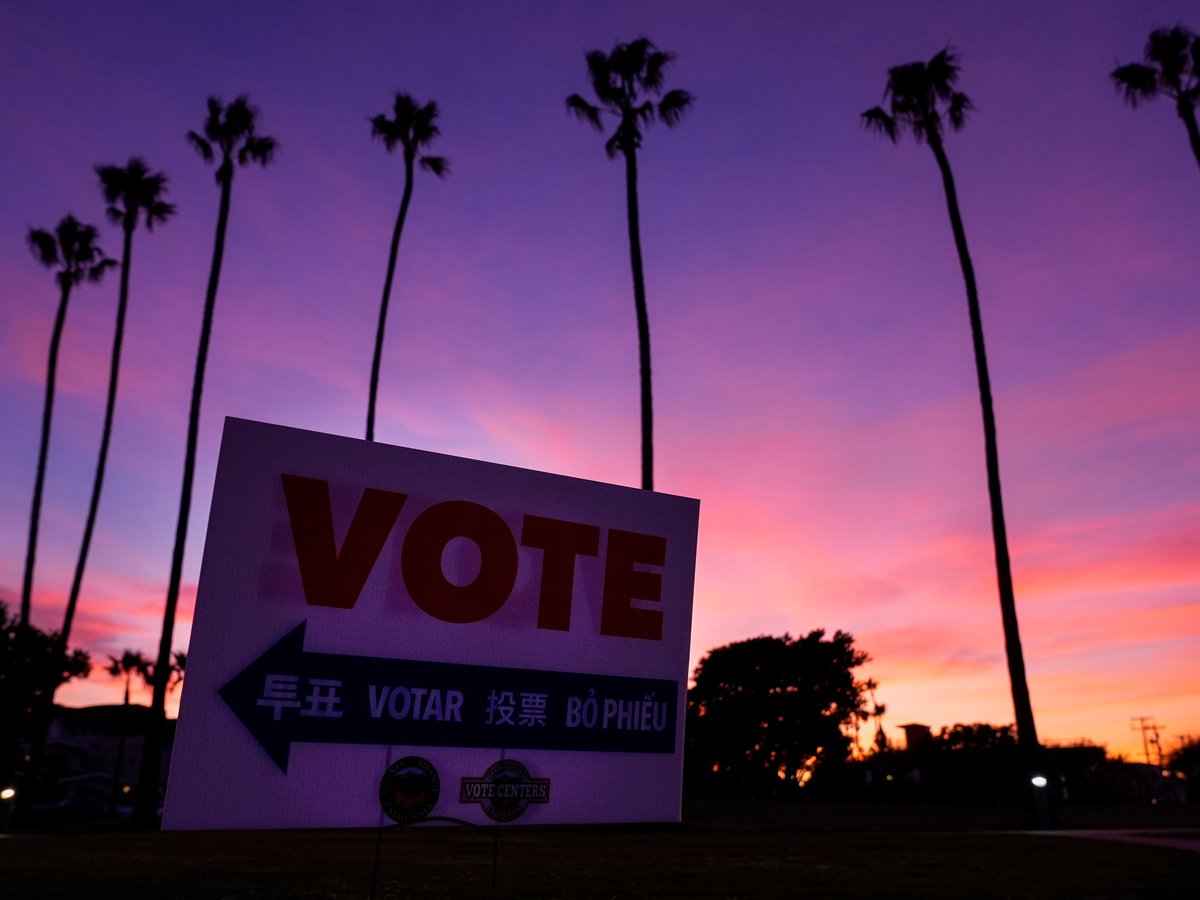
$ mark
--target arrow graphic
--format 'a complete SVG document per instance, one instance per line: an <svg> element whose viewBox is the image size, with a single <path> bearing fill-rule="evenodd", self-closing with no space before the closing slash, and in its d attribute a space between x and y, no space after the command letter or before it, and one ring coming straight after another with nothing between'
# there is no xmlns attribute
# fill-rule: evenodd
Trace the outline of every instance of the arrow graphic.
<svg viewBox="0 0 1200 900"><path fill-rule="evenodd" d="M653 753L674 753L679 684L673 680L470 665L304 651L305 622L301 622L220 689L218 694L285 775L292 743L363 744Z"/></svg>

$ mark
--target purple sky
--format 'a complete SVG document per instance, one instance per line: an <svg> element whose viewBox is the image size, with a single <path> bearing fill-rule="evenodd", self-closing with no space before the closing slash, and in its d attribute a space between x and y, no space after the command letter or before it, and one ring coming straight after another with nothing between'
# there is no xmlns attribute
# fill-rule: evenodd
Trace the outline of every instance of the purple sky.
<svg viewBox="0 0 1200 900"><path fill-rule="evenodd" d="M205 98L247 92L282 149L273 167L238 172L208 378L178 646L185 647L222 419L231 415L362 437L375 317L402 179L401 160L370 139L368 117L388 110L395 90L438 101L448 179L419 178L401 251L384 360L377 438L391 443L630 485L639 483L637 364L621 164L605 159L601 137L566 114L565 95L589 90L582 55L643 34L679 55L666 80L695 94L695 106L677 129L652 128L640 158L642 218L655 372L658 488L703 500L692 654L757 634L847 629L870 655L888 725L1012 720L991 552L979 412L962 283L933 156L909 139L896 146L862 129L858 114L881 101L887 67L956 47L975 112L948 144L979 281L995 394L1018 601L1035 712L1045 740L1092 739L1141 756L1129 717L1154 715L1173 739L1200 731L1200 253L1200 172L1169 102L1126 108L1107 76L1116 65L1137 60L1153 27L1200 21L1190 2L1022 3L277 3L0 5L4 129L0 231L0 598L18 600L55 288L22 243L28 226L51 227L67 212L103 226L103 247L119 256L120 232L106 222L92 166L140 156L168 175L176 219L135 239L128 328L109 474L74 638L95 656L156 647L178 499L190 385L218 196L211 174L182 138L203 121ZM57 628L74 564L98 444L117 276L75 292L64 338L35 593L34 622ZM117 685L100 673L59 695L68 704L113 699Z"/></svg>

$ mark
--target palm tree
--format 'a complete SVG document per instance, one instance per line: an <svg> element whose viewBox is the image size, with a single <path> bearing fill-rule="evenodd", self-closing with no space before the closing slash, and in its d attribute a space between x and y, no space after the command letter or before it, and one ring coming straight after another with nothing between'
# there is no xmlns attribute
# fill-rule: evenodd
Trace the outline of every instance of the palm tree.
<svg viewBox="0 0 1200 900"><path fill-rule="evenodd" d="M1038 773L1041 755L1027 683L1017 617L1002 501L996 430L978 295L973 267L960 214L954 180L943 142L943 127L946 120L955 131L961 128L972 105L968 97L954 88L960 71L956 55L948 48L935 55L928 63L915 62L890 68L884 95L890 108L875 107L862 114L867 128L881 132L895 143L904 131L910 131L918 143L927 143L934 155L941 175L953 234L966 287L984 429L987 479L990 502L994 550L1008 666L1017 727L1026 773L1030 777ZM1049 827L1049 813L1043 790L1036 791L1035 817L1039 827Z"/></svg>
<svg viewBox="0 0 1200 900"><path fill-rule="evenodd" d="M204 377L229 216L232 183L236 167L254 163L264 167L272 161L278 149L276 139L256 133L257 110L244 94L225 107L218 98L209 97L203 132L189 131L185 137L208 165L218 161L215 177L220 193L215 242L206 294L192 390L180 505L161 635L155 671L167 672L171 664L171 644L181 581L194 475ZM155 679L140 777L137 816L143 823L153 820L157 807L157 791L168 679Z"/></svg>
<svg viewBox="0 0 1200 900"><path fill-rule="evenodd" d="M124 678L124 696L118 745L114 766L109 804L109 815L115 814L119 796L122 791L122 772L128 726L131 684L135 675L140 677L144 684L151 683L152 664L148 658L140 652L126 649L120 657L109 656L110 663L105 671L114 678Z"/></svg>
<svg viewBox="0 0 1200 900"><path fill-rule="evenodd" d="M168 693L172 692L177 686L181 685L186 673L187 659L188 655L186 651L173 651L167 687Z"/></svg>
<svg viewBox="0 0 1200 900"><path fill-rule="evenodd" d="M1118 67L1109 75L1130 106L1136 108L1140 102L1162 95L1174 99L1178 116L1183 120L1194 156L1200 165L1200 129L1197 124L1196 105L1200 98L1200 37L1181 24L1169 29L1157 29L1150 34L1144 52L1145 64L1133 63Z"/></svg>
<svg viewBox="0 0 1200 900"><path fill-rule="evenodd" d="M386 319L395 270L399 245L413 190L415 165L419 163L422 168L441 178L450 172L446 157L425 155L421 152L441 133L436 123L438 108L434 101L421 105L407 94L397 92L394 99L392 119L381 113L370 119L372 137L381 139L390 154L399 144L402 148L405 172L405 181L400 205L392 235L375 342L369 389L366 440L374 440L374 429L378 384Z"/></svg>
<svg viewBox="0 0 1200 900"><path fill-rule="evenodd" d="M82 224L71 215L67 215L58 224L53 233L42 229L29 229L26 241L37 260L48 269L56 270L55 279L60 287L60 297L50 343L41 431L21 599L19 622L23 625L29 622L40 515L54 400L59 349L72 289L83 282L99 283L106 272L116 263L107 257L97 244L98 232L94 226Z"/></svg>
<svg viewBox="0 0 1200 900"><path fill-rule="evenodd" d="M568 110L600 131L604 131L602 115L612 115L616 120L616 127L604 146L610 160L623 153L625 164L628 228L638 334L641 398L642 489L653 490L653 424L650 343L641 250L637 187L637 153L642 141L642 129L658 118L669 127L675 126L692 103L692 97L686 90L674 89L663 94L663 72L676 55L659 50L647 38L640 38L627 44L617 44L609 54L595 49L586 54L587 70L599 105L593 104L576 93L565 99ZM661 96L660 102L649 99Z"/></svg>
<svg viewBox="0 0 1200 900"><path fill-rule="evenodd" d="M117 393L121 355L129 293L129 275L132 258L133 235L139 223L143 222L147 231L152 231L155 224L164 224L175 211L175 206L163 199L168 181L164 174L151 171L141 157L131 157L125 167L106 165L96 167L109 218L122 227L123 244L118 305L111 354L110 371L101 441L85 525L60 635L60 646L65 650L72 626L94 530L104 481Z"/></svg>

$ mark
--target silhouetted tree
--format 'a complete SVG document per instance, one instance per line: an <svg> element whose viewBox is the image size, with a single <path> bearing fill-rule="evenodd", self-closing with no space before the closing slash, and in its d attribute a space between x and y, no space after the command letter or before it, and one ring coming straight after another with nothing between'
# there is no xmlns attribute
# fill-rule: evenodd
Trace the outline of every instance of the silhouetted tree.
<svg viewBox="0 0 1200 900"><path fill-rule="evenodd" d="M653 421L650 340L642 261L637 183L637 153L642 141L642 129L658 118L669 127L675 126L692 103L692 97L686 90L674 89L663 94L663 72L676 55L658 50L646 37L625 44L618 44L608 55L597 49L586 54L587 70L599 105L593 104L576 93L565 99L568 110L600 131L604 130L602 116L609 115L616 119L616 128L605 143L605 150L610 160L622 153L625 163L628 230L638 335L641 399L642 489L653 490ZM658 102L650 98L661 96Z"/></svg>
<svg viewBox="0 0 1200 900"><path fill-rule="evenodd" d="M698 663L687 701L687 759L691 781L773 793L782 786L804 785L822 762L842 762L849 756L851 739L844 729L868 715L865 682L856 682L853 670L868 661L868 654L855 648L852 635L838 630L828 641L823 630L815 630L801 638L760 636L713 649Z"/></svg>
<svg viewBox="0 0 1200 900"><path fill-rule="evenodd" d="M867 774L865 788L868 795L908 801L924 801L997 807L1022 806L1025 798L1021 775L1021 764L1013 727L977 724L956 724L905 743L904 747L882 749L864 761L864 769Z"/></svg>
<svg viewBox="0 0 1200 900"><path fill-rule="evenodd" d="M438 107L434 101L421 105L407 94L396 92L393 104L393 115L379 114L371 118L371 137L381 139L390 154L398 145L402 148L405 176L404 187L397 217L392 234L375 341L369 389L366 440L373 440L378 386L386 321L401 236L404 227L413 190L415 166L418 162L422 168L441 178L449 173L449 163L444 157L426 155L421 152L441 133L437 125Z"/></svg>
<svg viewBox="0 0 1200 900"><path fill-rule="evenodd" d="M97 244L98 232L94 226L82 224L71 215L66 215L52 232L41 229L29 229L27 242L36 259L44 266L55 271L55 279L61 291L50 342L42 422L20 606L20 623L29 623L41 507L55 393L58 356L72 289L83 282L99 283L106 271L116 263L108 258Z"/></svg>
<svg viewBox="0 0 1200 900"><path fill-rule="evenodd" d="M987 723L975 723L969 724L957 723L942 729L933 739L940 747L951 751L964 750L991 751L1007 749L1016 746L1012 725L995 726Z"/></svg>
<svg viewBox="0 0 1200 900"><path fill-rule="evenodd" d="M1186 781L1188 799L1193 802L1200 802L1200 738L1192 737L1182 737L1176 749L1169 755L1168 764L1171 770L1182 773Z"/></svg>
<svg viewBox="0 0 1200 900"><path fill-rule="evenodd" d="M185 676L187 660L187 651L173 651L167 671L166 690L168 694L173 692L182 682ZM145 681L148 686L153 687L157 679L157 670L155 665L152 661L147 668Z"/></svg>
<svg viewBox="0 0 1200 900"><path fill-rule="evenodd" d="M889 748L889 740L883 726L883 717L887 710L886 705L878 703L875 692L879 684L873 679L868 679L862 685L862 689L866 691L870 699L869 717L875 721L875 729L872 744L875 752L883 752Z"/></svg>
<svg viewBox="0 0 1200 900"><path fill-rule="evenodd" d="M112 780L109 804L109 815L115 814L123 780L121 776L127 735L131 688L133 677L140 677L143 683L150 684L152 663L143 653L126 649L120 657L109 656L110 663L106 668L107 673L114 678L122 678L124 682L124 697L117 751Z"/></svg>
<svg viewBox="0 0 1200 900"><path fill-rule="evenodd" d="M181 581L192 494L205 370L228 225L232 184L236 167L254 163L266 167L279 149L275 138L258 134L256 128L257 110L244 94L225 107L218 98L209 97L203 132L189 131L185 137L207 164L217 163L215 178L220 194L215 241L206 294L192 390L180 504L159 648L154 671L164 672L170 669L173 633ZM156 814L161 749L163 740L167 678L153 681L153 693L139 783L136 814L141 823L149 823Z"/></svg>
<svg viewBox="0 0 1200 900"><path fill-rule="evenodd" d="M1196 160L1200 165L1200 129L1197 124L1196 107L1200 97L1200 37L1181 24L1169 29L1157 29L1150 34L1144 52L1145 64L1135 63L1119 66L1109 75L1130 106L1135 108L1142 102L1161 95L1172 99L1187 131L1191 148Z"/></svg>
<svg viewBox="0 0 1200 900"><path fill-rule="evenodd" d="M130 695L133 677L138 676L147 686L152 680L152 674L153 664L147 656L139 651L127 650L119 657L109 655L109 664L105 670L111 677L123 679L124 693L123 704L127 707L130 702Z"/></svg>
<svg viewBox="0 0 1200 900"><path fill-rule="evenodd" d="M10 787L17 767L17 754L21 739L31 735L35 726L34 718L43 706L47 692L52 693L61 685L75 678L86 677L90 670L89 655L81 650L62 652L58 634L45 632L10 615L6 605L0 600L0 724L0 787ZM36 763L26 765L18 802L25 805L31 800L36 771Z"/></svg>
<svg viewBox="0 0 1200 900"><path fill-rule="evenodd" d="M962 127L971 104L969 98L955 88L960 68L955 54L948 48L935 55L928 63L916 62L889 68L885 96L889 109L877 106L862 114L866 127L881 132L895 142L908 130L919 143L925 142L933 153L941 175L951 225L966 288L984 430L987 479L990 502L994 551L1008 667L1019 739L1027 772L1031 777L1040 767L1040 750L1027 683L1019 632L1002 500L996 428L976 280L959 208L953 175L943 143L943 128L946 120L955 131ZM1049 813L1039 806L1036 812L1039 826L1049 826Z"/></svg>
<svg viewBox="0 0 1200 900"><path fill-rule="evenodd" d="M120 363L129 293L129 284L134 232L141 221L150 232L156 224L164 224L175 211L175 206L164 199L167 182L165 175L151 171L141 157L131 157L125 167L106 165L96 167L109 218L122 228L123 242L119 296L111 353L110 369L101 439L87 515L60 634L61 646L65 649L71 632L93 535L104 482L118 388Z"/></svg>

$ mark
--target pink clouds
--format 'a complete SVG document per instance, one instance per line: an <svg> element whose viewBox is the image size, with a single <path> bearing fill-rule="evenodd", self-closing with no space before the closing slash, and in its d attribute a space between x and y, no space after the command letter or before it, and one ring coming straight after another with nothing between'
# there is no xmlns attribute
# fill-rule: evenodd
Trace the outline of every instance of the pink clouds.
<svg viewBox="0 0 1200 900"><path fill-rule="evenodd" d="M1095 443L1116 427L1130 429L1138 439L1175 438L1182 432L1200 430L1196 417L1200 410L1200 389L1194 376L1200 367L1194 349L1200 338L1200 325L1184 324L1168 333L1147 336L1136 343L1060 379L1054 390L1039 389L1036 395L1026 396L1021 413L1020 425L1042 433L1051 430L1074 443L1085 438Z"/></svg>
<svg viewBox="0 0 1200 900"><path fill-rule="evenodd" d="M1194 584L1196 551L1200 535L1200 514L1193 506L1099 522L1086 522L1048 534L1039 535L1017 546L1021 565L1019 581L1022 592L1036 596L1069 595L1089 592L1150 590L1186 587Z"/></svg>

